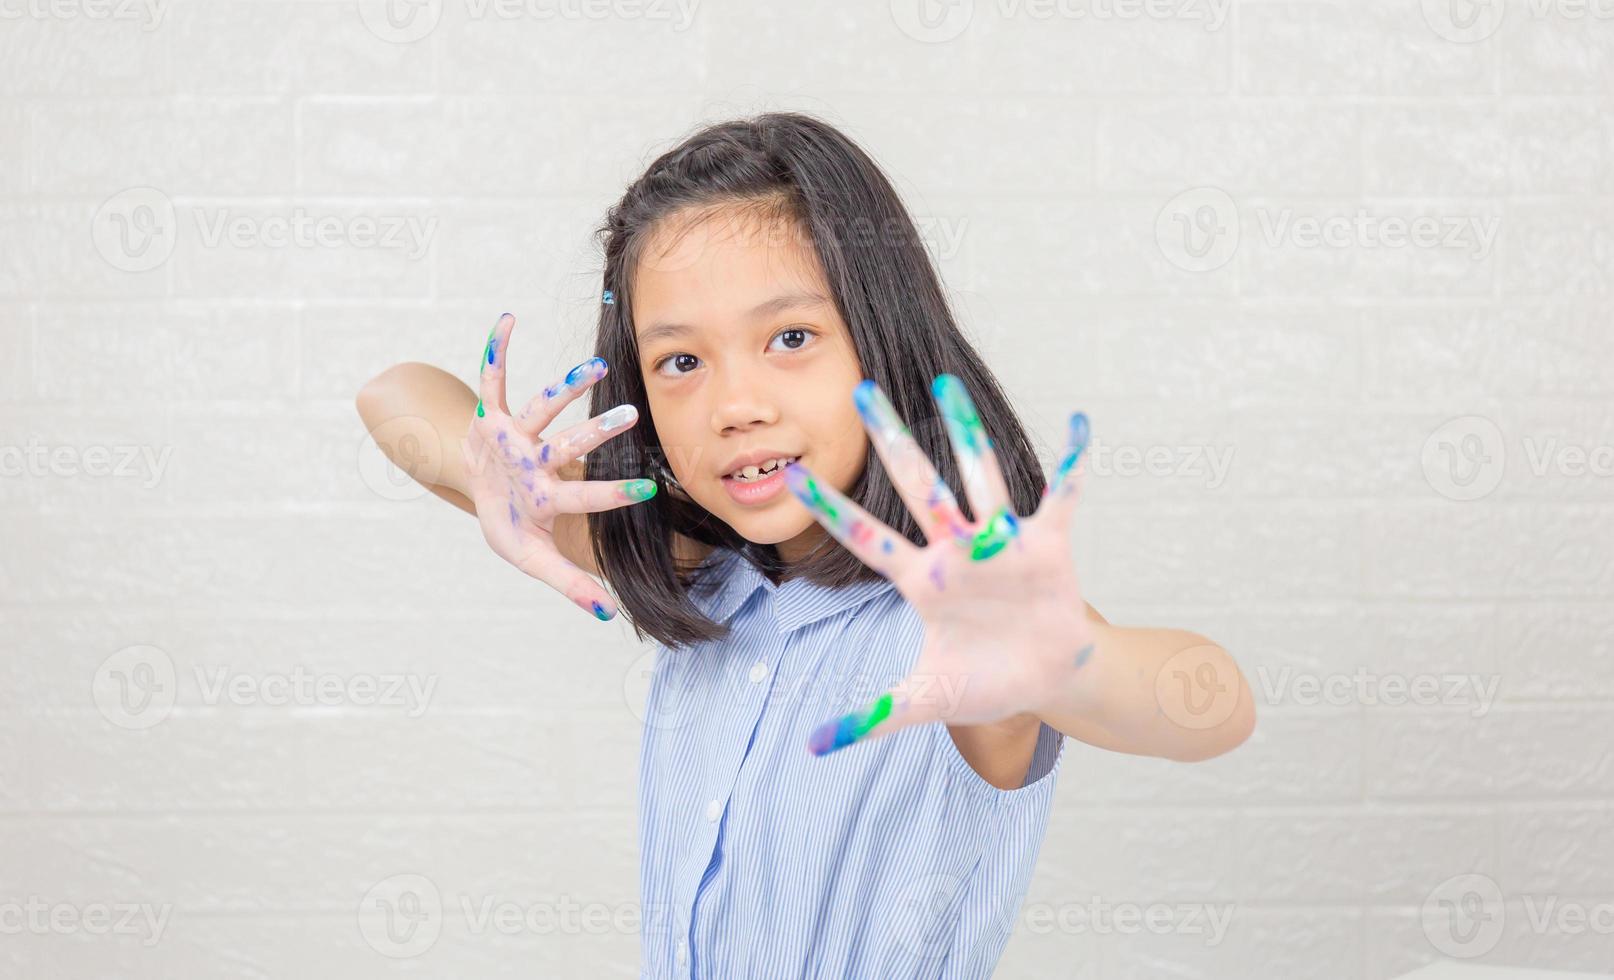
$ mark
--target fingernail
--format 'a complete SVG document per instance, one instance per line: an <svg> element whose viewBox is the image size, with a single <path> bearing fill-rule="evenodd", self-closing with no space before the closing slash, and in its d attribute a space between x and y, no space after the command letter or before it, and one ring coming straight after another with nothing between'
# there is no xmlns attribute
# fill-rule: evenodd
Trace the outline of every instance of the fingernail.
<svg viewBox="0 0 1614 980"><path fill-rule="evenodd" d="M853 389L854 403L861 412L867 414L872 406L877 386L871 379L864 379Z"/></svg>
<svg viewBox="0 0 1614 980"><path fill-rule="evenodd" d="M809 748L815 756L820 756L854 743L868 734L873 727L889 716L892 704L892 695L888 692L878 699L864 711L849 713L834 721L823 724L812 733L809 740Z"/></svg>
<svg viewBox="0 0 1614 980"><path fill-rule="evenodd" d="M1055 475L1054 485L1061 485L1066 477L1075 467L1086 447L1090 436L1090 423L1085 413L1077 412L1070 417L1066 454L1061 460Z"/></svg>
<svg viewBox="0 0 1614 980"><path fill-rule="evenodd" d="M854 403L866 424L888 444L900 435L909 433L905 424L897 415L894 408L875 382L865 379L854 390Z"/></svg>
<svg viewBox="0 0 1614 980"><path fill-rule="evenodd" d="M485 412L483 403L481 399L479 399L476 412L478 418L485 417Z"/></svg>
<svg viewBox="0 0 1614 980"><path fill-rule="evenodd" d="M592 601L592 612L600 621L608 621L613 618L614 614L606 609L602 604L597 601Z"/></svg>
<svg viewBox="0 0 1614 980"><path fill-rule="evenodd" d="M950 374L944 374L936 377L933 383L933 391L949 428L956 433L962 445L975 454L983 453L988 442L980 418L960 379Z"/></svg>
<svg viewBox="0 0 1614 980"><path fill-rule="evenodd" d="M566 386L573 386L602 377L605 372L606 363L603 358L594 357L574 367L566 376L565 381Z"/></svg>
<svg viewBox="0 0 1614 980"><path fill-rule="evenodd" d="M600 431L607 432L621 427L631 422L637 418L637 410L632 404L623 404L615 407L600 416L599 425Z"/></svg>
<svg viewBox="0 0 1614 980"><path fill-rule="evenodd" d="M641 501L654 497L658 490L657 484L651 479L637 479L625 483L622 488L625 498L634 501Z"/></svg>

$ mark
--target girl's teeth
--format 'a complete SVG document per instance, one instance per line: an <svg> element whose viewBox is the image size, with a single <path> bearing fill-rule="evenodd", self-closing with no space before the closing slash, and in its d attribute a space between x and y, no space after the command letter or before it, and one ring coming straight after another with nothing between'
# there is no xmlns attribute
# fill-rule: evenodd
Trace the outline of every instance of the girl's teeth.
<svg viewBox="0 0 1614 980"><path fill-rule="evenodd" d="M749 465L732 474L733 478L748 481L754 481L766 470L772 472L787 464L794 457L783 457L767 461L761 467L754 465Z"/></svg>

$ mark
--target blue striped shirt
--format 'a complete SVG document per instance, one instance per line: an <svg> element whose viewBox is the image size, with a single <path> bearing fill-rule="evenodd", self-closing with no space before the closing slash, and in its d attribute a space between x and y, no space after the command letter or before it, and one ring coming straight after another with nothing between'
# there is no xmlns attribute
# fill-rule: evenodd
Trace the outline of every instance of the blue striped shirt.
<svg viewBox="0 0 1614 980"><path fill-rule="evenodd" d="M652 978L988 978L1013 927L1045 833L1064 737L1044 724L1023 787L1001 791L973 772L941 723L916 726L817 758L808 751L808 736L816 724L862 706L907 675L919 653L924 626L912 607L886 579L833 589L795 578L776 585L731 549L717 549L706 560L690 598L708 617L731 626L728 638L680 650L659 647L647 700L641 753L638 806L643 923L642 974Z"/></svg>

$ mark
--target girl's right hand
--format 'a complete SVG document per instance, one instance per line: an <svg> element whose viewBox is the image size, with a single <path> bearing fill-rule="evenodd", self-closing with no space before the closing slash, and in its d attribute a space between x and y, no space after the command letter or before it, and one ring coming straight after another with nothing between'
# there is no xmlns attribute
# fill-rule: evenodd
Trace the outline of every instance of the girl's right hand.
<svg viewBox="0 0 1614 980"><path fill-rule="evenodd" d="M566 480L560 470L586 452L635 424L639 415L633 405L622 405L546 438L541 433L563 409L608 372L605 360L596 357L579 365L560 380L533 398L517 416L511 416L506 401L507 349L515 318L506 312L490 333L481 360L480 401L463 445L468 487L484 537L495 552L528 575L543 581L603 621L616 616L617 604L591 576L562 555L553 537L557 515L603 511L650 499L658 488L653 480L594 481Z"/></svg>

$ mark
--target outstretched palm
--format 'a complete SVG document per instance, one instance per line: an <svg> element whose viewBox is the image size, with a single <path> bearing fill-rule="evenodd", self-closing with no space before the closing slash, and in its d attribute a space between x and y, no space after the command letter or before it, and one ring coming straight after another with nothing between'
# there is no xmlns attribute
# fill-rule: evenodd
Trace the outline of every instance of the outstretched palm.
<svg viewBox="0 0 1614 980"><path fill-rule="evenodd" d="M918 547L796 463L786 468L786 482L825 528L863 561L887 577L920 614L926 636L913 670L903 682L864 709L826 723L814 733L809 747L818 755L873 736L932 721L954 724L982 724L1041 709L1079 680L1081 668L1092 651L1091 632L1068 544L1083 468L1077 465L1088 438L1088 421L1082 412L1071 416L1068 443L1038 510L1025 518L1014 514L1002 471L970 398L957 377L941 375L933 388L958 462L974 521L966 520L953 495L877 385L864 380L855 391L859 411L893 483L924 532L928 544Z"/></svg>
<svg viewBox="0 0 1614 980"><path fill-rule="evenodd" d="M490 332L483 351L478 408L462 446L468 473L468 488L485 538L496 553L529 575L542 580L603 621L616 615L616 603L592 577L562 555L553 538L556 519L560 514L600 512L654 497L656 486L652 480L584 481L565 478L579 456L636 423L638 415L634 406L624 404L546 438L541 433L563 409L608 372L605 361L597 357L582 363L530 401L516 417L510 414L506 400L507 347L515 323L513 315L505 314Z"/></svg>

